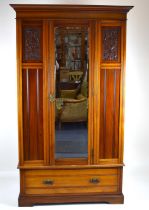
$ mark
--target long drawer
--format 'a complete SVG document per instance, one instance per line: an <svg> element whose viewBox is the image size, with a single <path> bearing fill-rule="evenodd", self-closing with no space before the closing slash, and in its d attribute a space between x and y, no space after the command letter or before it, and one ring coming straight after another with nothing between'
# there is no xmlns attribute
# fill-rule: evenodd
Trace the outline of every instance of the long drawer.
<svg viewBox="0 0 149 210"><path fill-rule="evenodd" d="M23 177L24 181L25 194L52 194L73 193L94 193L92 192L99 193L108 193L117 192L118 190L118 170L116 169L81 169L71 170L68 169L64 170L30 170L24 171Z"/></svg>

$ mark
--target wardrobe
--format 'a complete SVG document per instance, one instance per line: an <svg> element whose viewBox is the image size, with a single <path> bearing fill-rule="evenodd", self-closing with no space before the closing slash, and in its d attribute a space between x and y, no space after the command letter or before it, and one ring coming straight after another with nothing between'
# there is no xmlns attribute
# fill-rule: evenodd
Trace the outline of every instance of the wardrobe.
<svg viewBox="0 0 149 210"><path fill-rule="evenodd" d="M93 203L97 202L112 203L124 203L124 197L122 191L124 136L124 115L125 93L126 49L126 27L127 13L132 7L126 6L72 5L63 5L11 4L16 13L17 70L18 104L18 128L19 150L19 161L18 166L20 173L20 183L19 206L31 206L41 204L74 203Z"/></svg>

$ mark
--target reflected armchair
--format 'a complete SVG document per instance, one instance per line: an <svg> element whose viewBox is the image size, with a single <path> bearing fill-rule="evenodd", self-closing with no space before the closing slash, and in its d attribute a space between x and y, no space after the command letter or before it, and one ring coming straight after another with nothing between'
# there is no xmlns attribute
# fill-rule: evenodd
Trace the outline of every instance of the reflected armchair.
<svg viewBox="0 0 149 210"><path fill-rule="evenodd" d="M73 98L72 95L71 90L65 90L68 92L66 96L64 93L60 95L64 97L58 98L56 100L56 119L59 123L59 127L61 127L61 123L64 122L86 122L88 117L88 96L87 89L88 89L86 80L83 80L81 87L80 87L75 90L75 94L76 96L73 95ZM67 97L69 92L69 96L71 96L72 97ZM80 88L80 94L78 94L79 90Z"/></svg>
<svg viewBox="0 0 149 210"><path fill-rule="evenodd" d="M56 99L56 118L59 122L59 127L61 127L61 123L64 122L86 122L87 120L87 112L88 106L87 108L88 101L86 97L81 97L83 98L75 99Z"/></svg>

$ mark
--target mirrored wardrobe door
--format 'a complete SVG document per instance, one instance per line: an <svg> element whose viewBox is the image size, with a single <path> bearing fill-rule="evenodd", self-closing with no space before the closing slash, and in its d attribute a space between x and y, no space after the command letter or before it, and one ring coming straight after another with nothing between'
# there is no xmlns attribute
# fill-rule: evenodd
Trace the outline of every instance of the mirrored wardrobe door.
<svg viewBox="0 0 149 210"><path fill-rule="evenodd" d="M54 34L55 56L54 80L55 90L55 144L54 142L55 147L54 151L55 151L54 157L57 164L71 164L72 162L76 164L86 164L88 160L88 124L89 126L88 118L89 108L88 110L89 92L89 55L88 26L80 25L62 25L54 27Z"/></svg>

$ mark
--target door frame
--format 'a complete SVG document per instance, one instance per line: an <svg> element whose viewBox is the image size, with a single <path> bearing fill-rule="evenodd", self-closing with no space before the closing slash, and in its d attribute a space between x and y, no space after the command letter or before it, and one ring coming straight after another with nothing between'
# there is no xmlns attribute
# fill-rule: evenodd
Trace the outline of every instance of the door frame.
<svg viewBox="0 0 149 210"><path fill-rule="evenodd" d="M94 63L95 55L95 21L91 20L78 20L67 19L63 20L49 20L48 29L49 45L47 45L47 50L45 51L49 52L48 61L49 64L47 68L48 68L48 95L50 94L55 95L55 87L54 74L55 68L54 70L55 62L55 54L54 33L54 28L58 26L84 26L82 25L88 26L88 30L89 54L89 87L88 91L89 95L88 100L88 157L86 161L86 158L65 158L57 160L55 158L55 102L50 102L48 99L48 120L47 118L48 126L48 132L47 139L48 145L47 143L48 148L47 153L49 157L48 161L50 166L51 165L87 165L94 164L94 134L93 130L94 114L93 110L94 98L94 71L95 61Z"/></svg>

